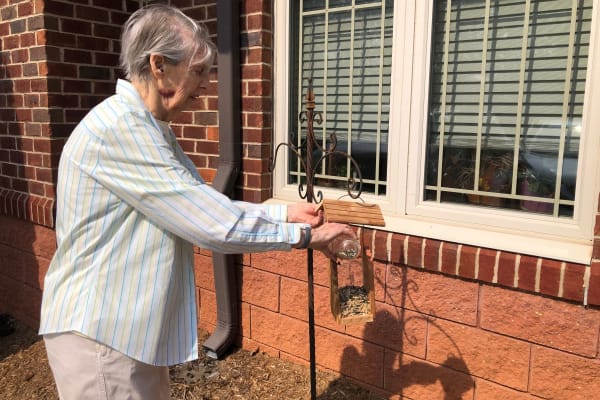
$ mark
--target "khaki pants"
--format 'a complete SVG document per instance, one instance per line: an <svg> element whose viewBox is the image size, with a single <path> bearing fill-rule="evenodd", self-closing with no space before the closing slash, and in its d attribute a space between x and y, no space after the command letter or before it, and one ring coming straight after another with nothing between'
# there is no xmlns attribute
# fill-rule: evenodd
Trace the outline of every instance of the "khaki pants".
<svg viewBox="0 0 600 400"><path fill-rule="evenodd" d="M63 333L43 336L49 361L61 400L168 400L170 387L168 367L150 365L134 360L111 348L88 338L74 333Z"/></svg>

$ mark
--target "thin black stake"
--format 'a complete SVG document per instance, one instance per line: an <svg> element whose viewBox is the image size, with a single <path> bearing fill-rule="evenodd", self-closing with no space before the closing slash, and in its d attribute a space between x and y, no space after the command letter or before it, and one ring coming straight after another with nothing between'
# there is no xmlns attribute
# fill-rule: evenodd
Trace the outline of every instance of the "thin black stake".
<svg viewBox="0 0 600 400"><path fill-rule="evenodd" d="M308 281L308 307L309 329L309 343L310 367L311 400L316 400L316 365L315 342L314 308L313 263L313 250L308 248L307 253Z"/></svg>

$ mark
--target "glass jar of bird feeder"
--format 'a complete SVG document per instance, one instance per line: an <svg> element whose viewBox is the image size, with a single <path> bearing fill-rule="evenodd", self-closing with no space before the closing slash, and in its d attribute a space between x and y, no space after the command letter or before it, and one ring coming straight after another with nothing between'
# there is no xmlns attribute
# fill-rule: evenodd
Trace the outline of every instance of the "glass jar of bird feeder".
<svg viewBox="0 0 600 400"><path fill-rule="evenodd" d="M330 260L330 293L331 311L337 322L346 325L373 321L375 310L374 287L374 278L372 261L366 255L360 238L341 237L330 244L330 250L336 255L337 261Z"/></svg>

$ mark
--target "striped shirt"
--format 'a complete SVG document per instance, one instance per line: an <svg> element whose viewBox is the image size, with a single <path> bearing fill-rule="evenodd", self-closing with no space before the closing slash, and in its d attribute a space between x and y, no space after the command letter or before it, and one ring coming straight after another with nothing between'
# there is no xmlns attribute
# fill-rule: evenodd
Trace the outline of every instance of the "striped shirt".
<svg viewBox="0 0 600 400"><path fill-rule="evenodd" d="M62 152L58 173L56 234L57 249L45 278L41 315L40 334L74 331L105 344L137 360L154 365L172 365L195 359L198 355L197 323L193 258L193 244L219 253L239 253L291 249L291 244L299 242L301 224L286 223L287 207L280 205L261 205L230 200L203 181L192 162L184 153L167 123L154 119L129 81L118 80L116 93L91 110L71 134Z"/></svg>

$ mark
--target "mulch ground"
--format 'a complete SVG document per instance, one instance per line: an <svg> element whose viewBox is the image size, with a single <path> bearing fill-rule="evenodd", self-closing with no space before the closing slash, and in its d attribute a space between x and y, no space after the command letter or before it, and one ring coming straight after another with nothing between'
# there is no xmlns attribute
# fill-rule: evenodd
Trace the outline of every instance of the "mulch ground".
<svg viewBox="0 0 600 400"><path fill-rule="evenodd" d="M202 351L198 360L171 368L171 399L190 400L223 400L227 399L256 400L270 399L279 400L301 400L310 399L310 380L308 367L295 364L258 352L236 349L222 360L216 360L206 357ZM59 400L47 359L43 341L36 331L3 314L0 318L0 386L0 399L21 400ZM317 376L317 399L322 400L383 400L364 389L333 374L318 371ZM202 342L209 334L201 331Z"/></svg>

